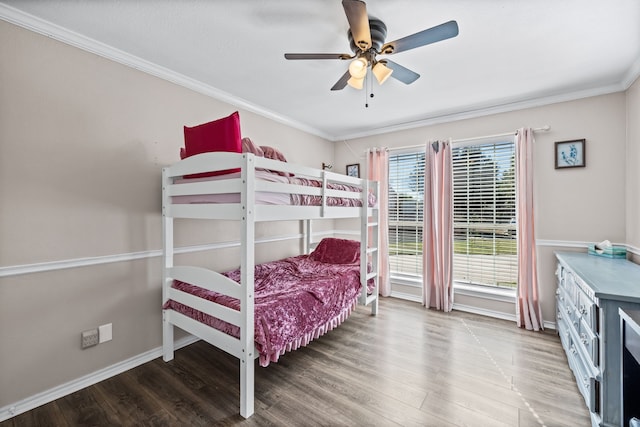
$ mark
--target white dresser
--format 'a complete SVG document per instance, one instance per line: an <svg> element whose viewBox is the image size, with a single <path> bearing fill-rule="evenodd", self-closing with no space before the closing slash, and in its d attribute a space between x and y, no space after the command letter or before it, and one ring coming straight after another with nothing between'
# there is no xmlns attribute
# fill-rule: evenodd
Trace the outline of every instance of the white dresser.
<svg viewBox="0 0 640 427"><path fill-rule="evenodd" d="M590 411L593 426L621 426L621 393L621 338L619 308L634 310L640 309L640 266L624 259L611 259L575 252L557 252L558 263L556 272L558 285L556 293L557 310L556 319L558 332L570 366L575 376L578 387Z"/></svg>

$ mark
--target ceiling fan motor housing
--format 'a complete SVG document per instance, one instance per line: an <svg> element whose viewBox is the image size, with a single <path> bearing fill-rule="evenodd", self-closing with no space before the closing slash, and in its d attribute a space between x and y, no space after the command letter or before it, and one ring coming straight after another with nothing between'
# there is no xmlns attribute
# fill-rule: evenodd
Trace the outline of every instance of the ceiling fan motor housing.
<svg viewBox="0 0 640 427"><path fill-rule="evenodd" d="M380 49L384 43L387 33L387 28L385 24L380 20L369 17L369 25L370 29L372 46L367 50L374 50L375 53L379 52ZM348 32L348 38L351 50L357 55L361 53L367 51L362 49L358 45L358 43L354 40L350 30Z"/></svg>

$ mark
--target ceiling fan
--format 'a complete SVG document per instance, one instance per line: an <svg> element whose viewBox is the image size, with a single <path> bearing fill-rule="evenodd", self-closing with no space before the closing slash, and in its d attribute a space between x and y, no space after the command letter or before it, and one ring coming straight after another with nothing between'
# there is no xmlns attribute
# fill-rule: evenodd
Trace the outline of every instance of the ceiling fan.
<svg viewBox="0 0 640 427"><path fill-rule="evenodd" d="M353 54L313 53L285 53L285 58L289 60L322 60L326 59L353 60L350 64L348 70L334 85L330 90L341 90L348 84L357 89L362 89L369 66L380 85L390 76L406 84L410 84L419 78L419 74L387 59L378 59L376 55L391 55L451 38L458 35L458 27L457 22L453 20L399 39L391 42L385 43L387 29L383 21L368 16L365 2L360 0L341 0L350 27L348 37Z"/></svg>

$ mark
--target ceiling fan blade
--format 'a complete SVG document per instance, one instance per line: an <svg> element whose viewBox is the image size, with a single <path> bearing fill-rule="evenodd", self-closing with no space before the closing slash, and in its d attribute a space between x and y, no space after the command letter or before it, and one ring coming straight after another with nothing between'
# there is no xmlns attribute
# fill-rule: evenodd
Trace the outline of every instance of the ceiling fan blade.
<svg viewBox="0 0 640 427"><path fill-rule="evenodd" d="M353 56L348 54L321 53L285 53L284 55L285 59L292 60L314 60L337 59L342 59L344 60L353 58Z"/></svg>
<svg viewBox="0 0 640 427"><path fill-rule="evenodd" d="M368 14L367 13L365 1L355 0L343 0L342 3L349 23L351 34L356 45L363 51L369 49L372 45Z"/></svg>
<svg viewBox="0 0 640 427"><path fill-rule="evenodd" d="M334 85L331 89L332 91L341 90L347 85L347 83L351 76L349 71L347 69L347 71Z"/></svg>
<svg viewBox="0 0 640 427"><path fill-rule="evenodd" d="M457 36L459 32L458 26L456 21L452 20L434 27L422 31L394 41L384 44L380 50L380 53L389 54L394 54L444 40Z"/></svg>
<svg viewBox="0 0 640 427"><path fill-rule="evenodd" d="M417 80L421 76L413 71L412 71L407 68L396 63L392 61L385 59L384 62L386 63L387 67L393 70L391 77L392 77L408 85L412 83Z"/></svg>

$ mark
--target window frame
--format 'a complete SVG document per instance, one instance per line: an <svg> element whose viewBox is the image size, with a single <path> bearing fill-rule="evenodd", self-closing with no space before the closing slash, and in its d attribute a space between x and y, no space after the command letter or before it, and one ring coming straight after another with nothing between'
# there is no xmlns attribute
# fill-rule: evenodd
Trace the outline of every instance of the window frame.
<svg viewBox="0 0 640 427"><path fill-rule="evenodd" d="M487 285L453 280L454 291L458 294L468 296L513 303L515 300L517 285L513 288ZM509 142L510 136L502 136L498 137L489 137L473 138L452 142L452 149L488 144ZM422 288L423 274L418 275L406 274L391 270L390 275L392 283L419 288ZM425 157L425 173L426 171L426 148L412 147L410 148L396 149L390 148L390 163L393 156L412 154L423 154ZM516 186L514 197L514 202L517 204L518 195ZM512 138L515 150L516 139L515 134ZM515 222L516 236L520 235ZM392 185L389 181L389 188L391 191ZM389 226L391 226L391 217L389 217ZM423 229L423 223L419 225ZM391 172L389 176L391 179Z"/></svg>
<svg viewBox="0 0 640 427"><path fill-rule="evenodd" d="M391 282L410 287L422 288L423 278L423 274L414 274L393 270L394 265L390 262L391 266L390 271L390 276ZM426 171L426 145L421 150L419 147L400 149L389 148L389 193L392 189L391 180L392 176L391 171L391 167L392 157L401 156L409 156L414 155L417 157L422 156L422 162L424 166L423 171L423 183L424 181L424 171ZM390 247L392 238L391 227L394 221L391 218L391 204L392 200L389 194L389 214L388 221L389 239ZM420 229L421 234L424 228L423 211L416 213L417 220L415 227ZM419 254L421 258L419 262L422 272L424 267L422 266L423 254L422 249ZM422 208L424 203L424 182L422 188ZM393 256L389 252L389 257Z"/></svg>
<svg viewBox="0 0 640 427"><path fill-rule="evenodd" d="M457 280L454 278L453 282L454 290L458 294L470 296L486 298L494 300L510 302L514 302L517 288L517 270L516 272L516 283L514 287L509 287L494 285L490 285ZM517 142L516 134L512 136L496 136L466 139L463 141L452 143L452 150L463 148L502 143L513 143L515 157L515 146ZM515 223L513 228L515 232L516 258L517 260L517 248L519 235L519 231L517 225L517 201L518 197L517 188L517 164L514 164L514 202L515 210L514 215Z"/></svg>

